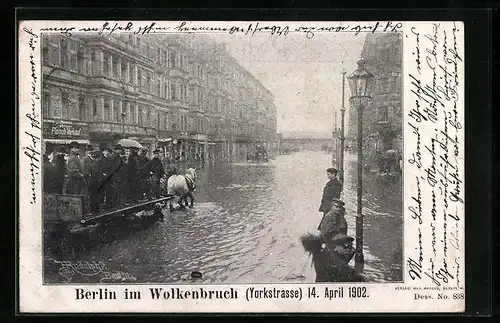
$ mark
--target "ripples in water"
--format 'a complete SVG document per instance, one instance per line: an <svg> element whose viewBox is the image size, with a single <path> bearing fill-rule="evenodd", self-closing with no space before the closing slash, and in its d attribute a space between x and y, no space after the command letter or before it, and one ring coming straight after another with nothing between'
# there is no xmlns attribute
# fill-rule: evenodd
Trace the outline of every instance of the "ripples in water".
<svg viewBox="0 0 500 323"><path fill-rule="evenodd" d="M212 165L199 171L199 181L195 195L195 207L170 213L166 211L166 221L145 230L137 232L118 241L104 245L99 249L80 256L81 260L99 260L105 262L109 270L127 272L135 276L139 282L158 283L232 283L302 282L313 281L315 276L310 257L303 249L299 241L301 235L308 232L315 232L322 215L317 210L326 178L324 170L331 164L331 156L323 153L304 153L278 157L266 164L243 163ZM401 266L401 214L392 210L385 211L374 197L366 196L367 201L363 210L365 217L365 274L370 281L393 281L402 279ZM356 190L347 189L344 193L350 235L355 236ZM201 279L191 280L188 275L193 271L204 273ZM346 182L352 179L352 170L347 169Z"/></svg>

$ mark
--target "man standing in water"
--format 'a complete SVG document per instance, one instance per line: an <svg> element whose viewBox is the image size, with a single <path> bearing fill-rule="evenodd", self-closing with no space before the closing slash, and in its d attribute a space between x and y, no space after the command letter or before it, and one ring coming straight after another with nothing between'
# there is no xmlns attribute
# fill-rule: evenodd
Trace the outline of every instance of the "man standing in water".
<svg viewBox="0 0 500 323"><path fill-rule="evenodd" d="M333 199L340 199L340 195L342 190L342 185L337 178L337 170L334 168L330 168L326 169L328 181L324 188L320 206L318 211L323 213L323 218L330 210ZM320 225L321 227L321 222ZM318 229L319 231L319 226Z"/></svg>

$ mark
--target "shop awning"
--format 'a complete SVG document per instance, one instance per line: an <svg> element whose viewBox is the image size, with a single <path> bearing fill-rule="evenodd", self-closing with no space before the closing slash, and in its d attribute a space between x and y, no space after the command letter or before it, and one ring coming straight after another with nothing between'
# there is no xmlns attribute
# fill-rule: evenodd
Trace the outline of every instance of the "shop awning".
<svg viewBox="0 0 500 323"><path fill-rule="evenodd" d="M76 142L80 144L89 144L90 142L89 140L85 139L45 139L44 137L43 141L46 143L63 144L69 144L72 142Z"/></svg>

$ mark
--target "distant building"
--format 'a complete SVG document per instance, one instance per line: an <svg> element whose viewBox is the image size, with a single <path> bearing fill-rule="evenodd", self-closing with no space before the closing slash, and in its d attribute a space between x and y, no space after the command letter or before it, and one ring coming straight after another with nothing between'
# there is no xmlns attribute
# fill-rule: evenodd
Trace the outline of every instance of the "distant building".
<svg viewBox="0 0 500 323"><path fill-rule="evenodd" d="M94 144L98 146L111 146L122 137L134 138L150 149L159 146L170 152L188 157L205 150L216 158L243 155L257 143L272 146L276 141L276 109L273 95L250 73L241 66L229 55L224 46L200 35L137 35L120 33L109 36L73 34L71 38L57 34L43 34L43 99L44 142L64 145L72 141Z"/></svg>
<svg viewBox="0 0 500 323"><path fill-rule="evenodd" d="M363 153L365 157L366 163L376 164L377 154L384 154L389 150L394 150L398 154L402 154L403 143L402 110L403 105L402 88L402 35L398 33L376 33L367 35L362 51L361 58L366 61L366 67L375 77L375 84L371 94L372 102L363 110ZM349 123L346 143L350 150L355 151L357 134L357 109L351 106L349 113Z"/></svg>

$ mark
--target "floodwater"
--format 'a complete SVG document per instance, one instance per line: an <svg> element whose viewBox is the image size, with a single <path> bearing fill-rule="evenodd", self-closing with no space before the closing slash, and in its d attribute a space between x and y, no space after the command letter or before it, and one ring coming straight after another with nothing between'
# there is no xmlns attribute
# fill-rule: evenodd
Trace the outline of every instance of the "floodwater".
<svg viewBox="0 0 500 323"><path fill-rule="evenodd" d="M316 229L321 218L318 208L323 188L327 180L325 169L331 165L331 155L322 152L306 151L276 157L267 163L256 164L238 163L211 164L198 170L198 178L194 209L175 210L172 214L165 208L165 221L77 255L75 261L103 262L107 271L126 273L134 277L137 283L190 283L189 274L194 271L200 271L204 276L196 283L251 283L314 282L315 275L309 255L302 247L298 237L308 232L317 233ZM365 265L363 273L368 281L401 281L402 244L401 179L388 181L380 180L373 174L365 181L364 210L364 245ZM347 155L346 160L346 174L343 198L346 203L346 217L349 227L349 235L355 237L356 187L356 168L355 157ZM45 257L46 282L63 282L52 258ZM98 282L102 276L96 275L92 277L75 274L70 282Z"/></svg>

